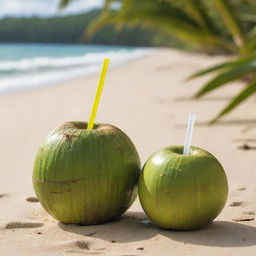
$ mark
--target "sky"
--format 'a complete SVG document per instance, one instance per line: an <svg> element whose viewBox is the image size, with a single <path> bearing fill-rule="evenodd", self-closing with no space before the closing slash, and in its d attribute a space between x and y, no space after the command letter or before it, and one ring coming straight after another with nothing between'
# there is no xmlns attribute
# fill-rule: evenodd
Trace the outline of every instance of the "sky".
<svg viewBox="0 0 256 256"><path fill-rule="evenodd" d="M59 0L0 0L0 17L13 16L19 16L17 17L26 16L50 16L58 14L58 6ZM104 0L75 0L71 5L61 12L61 14L75 14L84 12L101 6Z"/></svg>

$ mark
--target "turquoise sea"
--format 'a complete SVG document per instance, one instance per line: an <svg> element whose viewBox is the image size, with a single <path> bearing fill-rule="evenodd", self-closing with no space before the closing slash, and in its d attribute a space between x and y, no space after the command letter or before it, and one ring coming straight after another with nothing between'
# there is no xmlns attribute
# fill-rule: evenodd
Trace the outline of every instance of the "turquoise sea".
<svg viewBox="0 0 256 256"><path fill-rule="evenodd" d="M31 89L42 86L47 86L55 84L59 82L83 76L91 73L100 72L101 65L104 58L107 57L111 59L111 67L119 65L133 59L141 57L145 55L148 50L141 48L110 46L80 45L46 44L0 44L0 94L10 93L16 91Z"/></svg>

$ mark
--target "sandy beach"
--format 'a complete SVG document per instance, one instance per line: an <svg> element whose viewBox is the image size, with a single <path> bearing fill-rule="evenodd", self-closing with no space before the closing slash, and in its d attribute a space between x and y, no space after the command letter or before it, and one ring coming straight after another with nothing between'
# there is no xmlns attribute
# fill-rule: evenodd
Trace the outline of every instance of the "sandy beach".
<svg viewBox="0 0 256 256"><path fill-rule="evenodd" d="M137 200L121 219L103 225L93 226L78 226L61 224L46 213L36 199L33 191L31 178L34 158L40 143L51 130L69 120L87 120L89 116L98 78L95 74L54 86L0 96L1 131L0 136L1 169L0 174L0 256L25 255L95 255L121 256L158 255L164 256L171 255L187 256L194 255L224 256L228 255L251 256L256 254L256 176L255 167L256 104L255 97L253 97L215 125L208 127L207 122L224 107L232 96L242 88L243 84L233 83L197 101L190 98L208 77L186 82L186 78L195 71L221 61L225 57L216 57L198 54L189 54L175 50L157 49L144 57L114 68L110 69L96 121L115 125L128 134L136 146L143 163L155 151L167 145L183 144L188 113L196 113L197 119L192 144L204 148L216 156L225 168L229 183L229 197L225 208L214 222L202 230L183 232L161 230L148 221ZM245 143L252 146L251 150L240 149Z"/></svg>

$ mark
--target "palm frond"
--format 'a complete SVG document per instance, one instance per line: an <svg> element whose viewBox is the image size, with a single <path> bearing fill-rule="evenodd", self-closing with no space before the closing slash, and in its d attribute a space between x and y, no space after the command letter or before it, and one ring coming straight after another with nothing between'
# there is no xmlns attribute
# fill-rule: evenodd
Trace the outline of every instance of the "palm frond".
<svg viewBox="0 0 256 256"><path fill-rule="evenodd" d="M59 9L61 10L67 7L73 0L60 0L59 5Z"/></svg>
<svg viewBox="0 0 256 256"><path fill-rule="evenodd" d="M185 12L179 9L175 6L170 6L170 3L165 1L147 0L146 2L141 0L130 0L128 1L124 1L122 6L118 11L108 10L108 12L104 11L99 19L93 22L89 27L87 35L92 36L101 28L107 24L117 24L120 26L124 25L134 26L139 25L155 29L162 32L167 35L173 36L189 43L208 50L224 47L228 51L234 51L235 49L234 44L204 29L201 30L196 20Z"/></svg>
<svg viewBox="0 0 256 256"><path fill-rule="evenodd" d="M112 13L105 12L107 13L102 13L97 19L91 22L84 34L85 34L85 38L89 39L98 31L107 24L115 24L116 18L116 16ZM119 24L120 26L120 23Z"/></svg>
<svg viewBox="0 0 256 256"><path fill-rule="evenodd" d="M230 63L226 62L228 63L218 64L220 65L215 65L209 68L198 71L194 73L187 78L187 80L189 80L200 77L201 76L206 75L212 72L213 72L227 68L232 64Z"/></svg>
<svg viewBox="0 0 256 256"><path fill-rule="evenodd" d="M252 53L255 52L256 52L256 25L254 28L250 30L248 37L247 48L248 48L248 52Z"/></svg>
<svg viewBox="0 0 256 256"><path fill-rule="evenodd" d="M256 2L254 0L250 1L246 1L242 0L244 1L238 1L241 2L237 4L237 9L239 10L239 14L242 20L246 22L253 23L255 23L256 21Z"/></svg>
<svg viewBox="0 0 256 256"><path fill-rule="evenodd" d="M234 66L234 67L231 66L229 70L226 70L217 75L203 86L200 90L196 93L195 98L198 98L220 87L225 85L230 82L243 77L247 75L256 71L256 60L252 60L252 61L244 63L243 65Z"/></svg>
<svg viewBox="0 0 256 256"><path fill-rule="evenodd" d="M251 83L242 90L238 95L234 97L231 101L216 117L210 121L210 124L213 124L223 116L231 111L240 104L244 101L250 97L255 93L256 93L256 81L254 81Z"/></svg>
<svg viewBox="0 0 256 256"><path fill-rule="evenodd" d="M193 17L193 18L201 28L203 28L209 31L210 30L209 25L210 21L204 9L205 9L204 2L200 0L188 0L190 1L184 0L178 0L180 1L174 0L164 0L167 2L172 6L174 6L184 11L188 16Z"/></svg>
<svg viewBox="0 0 256 256"><path fill-rule="evenodd" d="M201 76L206 75L213 72L219 71L223 71L229 68L233 68L237 66L237 67L247 63L256 59L256 56L250 56L252 57L240 58L237 60L229 61L216 65L210 67L206 69L200 70L194 73L187 78L187 80L193 79Z"/></svg>
<svg viewBox="0 0 256 256"><path fill-rule="evenodd" d="M225 25L232 36L235 43L236 43L237 47L243 50L245 46L246 38L245 34L243 32L242 27L240 23L240 19L239 19L234 7L234 6L231 5L229 1L225 0L213 0L215 4L217 10L222 18Z"/></svg>

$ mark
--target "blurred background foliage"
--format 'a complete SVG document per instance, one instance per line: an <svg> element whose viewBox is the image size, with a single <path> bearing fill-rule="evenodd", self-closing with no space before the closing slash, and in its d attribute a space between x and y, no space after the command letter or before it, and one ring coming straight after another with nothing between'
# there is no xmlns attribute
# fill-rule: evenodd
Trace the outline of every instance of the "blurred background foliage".
<svg viewBox="0 0 256 256"><path fill-rule="evenodd" d="M85 40L84 31L92 21L98 17L101 12L98 10L94 10L84 14L67 16L46 18L33 17L27 18L20 18L8 17L0 20L0 42L21 42L25 43L29 42L44 43L73 43L71 44L89 43L96 44L117 45L155 46L159 46L163 44L164 40L151 31L147 31L137 26L132 28L125 27L121 30L117 32L112 25L108 25L95 34L94 37L89 40Z"/></svg>
<svg viewBox="0 0 256 256"><path fill-rule="evenodd" d="M183 49L188 50L201 51L212 54L228 54L232 56L233 60L208 68L190 76L190 79L212 73L212 78L196 93L195 98L199 98L233 81L237 80L246 79L248 83L229 103L216 117L212 119L210 123L216 122L219 118L228 113L245 100L256 92L256 0L149 0L105 0L104 6L99 16L91 22L86 31L87 37L93 37L97 31L110 24L115 26L118 31L127 26L131 28L139 26L143 28L150 28L164 36L166 40L170 42L174 40L177 45L182 45ZM62 0L60 3L60 8L64 8L71 2L76 0ZM175 43L171 46L175 47Z"/></svg>

